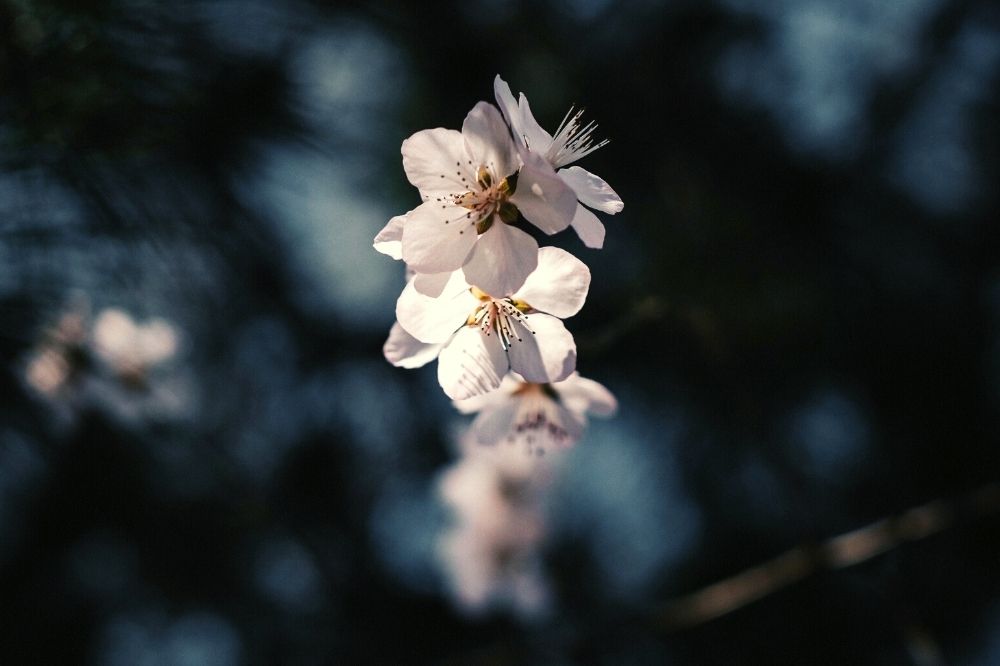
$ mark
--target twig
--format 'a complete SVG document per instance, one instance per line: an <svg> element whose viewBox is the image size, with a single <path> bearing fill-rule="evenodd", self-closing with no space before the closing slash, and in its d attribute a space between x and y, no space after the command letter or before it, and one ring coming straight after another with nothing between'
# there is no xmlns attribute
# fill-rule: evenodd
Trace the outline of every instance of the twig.
<svg viewBox="0 0 1000 666"><path fill-rule="evenodd" d="M656 614L657 623L670 631L700 624L728 614L822 570L836 570L856 565L893 549L905 542L920 540L938 533L954 524L956 516L965 510L978 517L1000 511L1000 483L993 482L950 502L935 500L911 509L895 517L883 519L855 530L833 537L818 545L801 545L785 552L772 559L692 593L667 602Z"/></svg>

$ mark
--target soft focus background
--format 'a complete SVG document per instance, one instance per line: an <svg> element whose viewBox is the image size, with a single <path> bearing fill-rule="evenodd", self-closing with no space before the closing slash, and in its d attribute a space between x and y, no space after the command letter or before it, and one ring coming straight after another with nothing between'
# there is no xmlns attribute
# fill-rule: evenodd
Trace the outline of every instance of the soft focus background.
<svg viewBox="0 0 1000 666"><path fill-rule="evenodd" d="M722 618L673 629L662 622L662 604L802 544L811 544L936 498L953 499L1000 478L1000 124L1000 11L990 0L728 0L352 2L0 1L0 567L0 663L164 666L208 664L1000 664L1000 521L996 513L965 511L952 527L853 567L821 572ZM626 209L609 218L605 250L589 251L569 232L552 240L587 261L595 277L588 303L569 324L580 346L579 370L616 392L619 416L595 423L568 457L549 499L543 564L554 593L549 611L527 617L502 606L471 616L452 605L435 545L451 518L437 496L438 477L456 457L455 437L465 423L437 386L434 364L414 372L392 368L380 355L404 269L370 247L376 231L420 200L400 167L399 143L416 130L458 126L475 101L490 100L496 73L527 94L542 125L552 130L571 104L583 105L611 143L581 163L619 191ZM102 317L100 355L80 331Z"/></svg>

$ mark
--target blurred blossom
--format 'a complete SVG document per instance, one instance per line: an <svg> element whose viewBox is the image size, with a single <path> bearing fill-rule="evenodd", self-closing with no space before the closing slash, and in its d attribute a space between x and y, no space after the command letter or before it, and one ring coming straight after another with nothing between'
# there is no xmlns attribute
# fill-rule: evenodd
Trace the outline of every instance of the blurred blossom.
<svg viewBox="0 0 1000 666"><path fill-rule="evenodd" d="M81 297L61 315L54 326L43 333L37 346L25 363L24 379L29 386L48 400L55 413L65 421L73 420L75 407L95 405L124 420L132 422L147 418L155 419L177 417L192 405L192 379L183 373L162 372L160 367L172 359L178 350L178 335L171 323L156 317L147 323L140 323L118 308L105 308L92 323L87 302Z"/></svg>
<svg viewBox="0 0 1000 666"><path fill-rule="evenodd" d="M900 75L913 67L920 52L922 31L941 0L900 0L892 3L879 0L810 0L803 2L788 0L724 0L731 8L760 20L765 31L759 41L734 43L723 55L716 73L723 91L746 104L767 108L792 149L835 159L852 158L865 143L868 129L867 110L878 84L888 77Z"/></svg>
<svg viewBox="0 0 1000 666"><path fill-rule="evenodd" d="M102 666L202 666L208 664L215 666L235 666L242 663L243 648L238 632L226 618L209 612L194 612L171 619L158 610L147 610L141 612L114 617L105 626L96 662Z"/></svg>
<svg viewBox="0 0 1000 666"><path fill-rule="evenodd" d="M92 336L93 349L97 357L108 365L117 376L127 383L143 384L149 369L174 357L178 347L177 333L171 324L160 318L154 318L146 323L138 323L128 314L117 308L107 308L99 313L93 325Z"/></svg>
<svg viewBox="0 0 1000 666"><path fill-rule="evenodd" d="M28 385L43 395L52 398L64 390L75 378L76 373L80 372L85 361L85 347L88 337L89 316L83 303L74 306L60 316L57 322L43 333L42 338L27 362L25 372L25 379Z"/></svg>
<svg viewBox="0 0 1000 666"><path fill-rule="evenodd" d="M701 515L693 499L685 492L677 447L683 432L680 421L643 410L641 401L632 395L621 402L630 406L613 421L593 423L584 442L568 452L564 471L559 480L550 510L559 532L571 533L586 542L608 597L643 599L654 582L690 552L700 532Z"/></svg>
<svg viewBox="0 0 1000 666"><path fill-rule="evenodd" d="M986 193L987 185L977 159L980 138L974 122L976 106L987 103L993 91L1000 58L1000 31L971 20L963 26L953 44L950 52L940 64L897 134L895 153L890 166L889 177L920 204L934 213L941 214L958 212Z"/></svg>
<svg viewBox="0 0 1000 666"><path fill-rule="evenodd" d="M571 446L580 438L586 426L588 413L606 417L614 413L618 405L613 395L604 386L575 372L563 381L549 384L528 383L514 372L506 375L497 390L480 396L453 402L460 412L478 414L470 427L470 437L479 444L518 448L527 454L542 455L550 448L558 449Z"/></svg>
<svg viewBox="0 0 1000 666"><path fill-rule="evenodd" d="M557 470L555 456L539 459L516 447L482 445L466 436L461 443L462 456L439 478L438 491L443 502L450 509L453 519L452 527L440 536L438 550L450 591L459 607L470 613L478 613L497 608L504 608L522 616L531 617L547 612L551 603L549 586L542 568L541 551L546 534L544 508L547 493Z"/></svg>

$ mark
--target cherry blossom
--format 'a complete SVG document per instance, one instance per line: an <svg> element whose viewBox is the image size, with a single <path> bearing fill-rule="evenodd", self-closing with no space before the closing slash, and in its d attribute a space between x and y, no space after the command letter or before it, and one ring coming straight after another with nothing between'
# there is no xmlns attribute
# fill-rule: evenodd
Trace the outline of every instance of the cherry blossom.
<svg viewBox="0 0 1000 666"><path fill-rule="evenodd" d="M577 346L561 320L577 313L585 301L590 282L590 270L579 260L560 248L546 247L537 251L537 267L516 291L496 296L468 283L460 270L453 272L433 297L417 288L419 274L407 284L397 302L396 313L399 327L386 343L386 358L398 366L415 367L433 359L433 352L422 345L441 345L438 355L438 379L446 394L452 399L460 400L491 391L500 386L502 378L512 369L531 382L548 383L565 379L575 368Z"/></svg>
<svg viewBox="0 0 1000 666"><path fill-rule="evenodd" d="M440 273L463 269L467 281L491 293L509 293L518 288L536 265L538 244L530 235L513 225L519 214L549 235L565 229L572 221L576 205L574 192L540 159L529 159L521 166L509 129L497 108L481 101L467 114L461 132L442 128L419 131L402 143L403 167L410 182L419 189L423 203L405 215L393 218L374 240L375 247L381 252L402 258L416 273Z"/></svg>
<svg viewBox="0 0 1000 666"><path fill-rule="evenodd" d="M180 337L173 324L157 316L142 323L123 310L113 307L102 310L95 319L90 316L89 299L81 295L50 329L46 330L25 368L25 382L53 407L58 425L70 425L80 410L89 406L103 409L127 422L133 422L147 418L172 418L181 415L193 403L190 377L179 368L162 368L178 354Z"/></svg>
<svg viewBox="0 0 1000 666"><path fill-rule="evenodd" d="M461 441L462 455L440 478L438 485L439 497L452 513L452 525L438 539L438 554L445 571L450 592L460 608L474 614L497 606L505 606L522 615L536 615L548 609L551 593L543 571L540 547L545 540L544 502L553 478L553 466L537 464L537 460L513 454L507 449L486 448L466 437Z"/></svg>
<svg viewBox="0 0 1000 666"><path fill-rule="evenodd" d="M607 140L594 143L592 135L597 126L593 121L581 126L582 110L568 112L553 136L545 131L534 118L527 99L523 93L515 100L508 84L497 75L494 82L494 91L497 102L511 128L522 161L540 171L547 167L549 173L556 174L574 193L579 202L575 207L571 223L585 245L592 248L602 248L606 231L602 223L587 207L615 215L623 209L623 202L614 190L599 177L578 166L563 168L607 144Z"/></svg>
<svg viewBox="0 0 1000 666"><path fill-rule="evenodd" d="M587 423L587 414L610 416L617 410L617 403L613 395L600 383L583 377L575 372L562 381L544 384L528 382L514 373L505 376L498 391L454 402L456 408L465 414L478 413L470 429L474 440L483 445L495 445L503 442L530 454L541 455L551 448L567 448L579 439Z"/></svg>
<svg viewBox="0 0 1000 666"><path fill-rule="evenodd" d="M94 323L92 333L94 353L119 377L129 383L141 384L150 368L166 361L175 355L178 345L177 333L171 323L156 317L145 323L139 323L127 313L116 308L107 308L100 313Z"/></svg>

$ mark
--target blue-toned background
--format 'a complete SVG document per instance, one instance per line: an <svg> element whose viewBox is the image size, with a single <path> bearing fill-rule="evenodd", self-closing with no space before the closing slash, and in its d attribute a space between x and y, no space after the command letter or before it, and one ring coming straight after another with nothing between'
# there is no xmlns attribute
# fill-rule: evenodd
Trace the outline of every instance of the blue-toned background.
<svg viewBox="0 0 1000 666"><path fill-rule="evenodd" d="M1000 479L1000 147L999 135L1000 13L989 0L728 0L352 2L4 0L0 10L0 663L144 665L247 664L1000 664L1000 520L995 512L962 511L947 530L849 568L825 570L722 618L678 629L662 622L662 604L802 544L812 544L932 499L957 497ZM607 385L621 401L617 418L593 423L551 490L544 561L555 595L550 614L527 619L503 610L472 617L453 608L434 548L450 519L434 490L464 422L437 386L434 368L394 369L381 357L404 267L370 248L384 222L419 202L402 169L398 146L415 130L458 126L477 100L490 100L496 73L527 95L541 124L553 130L571 104L582 105L611 143L582 162L616 188L626 207L607 224L605 250L587 250L571 232L551 239L589 264L595 279L584 311L567 323L579 342L579 371ZM176 353L138 378L109 379L58 323L70 312L92 319L111 306L143 322L160 316L177 331ZM40 391L29 369L41 353L55 349L67 373L59 391Z"/></svg>

